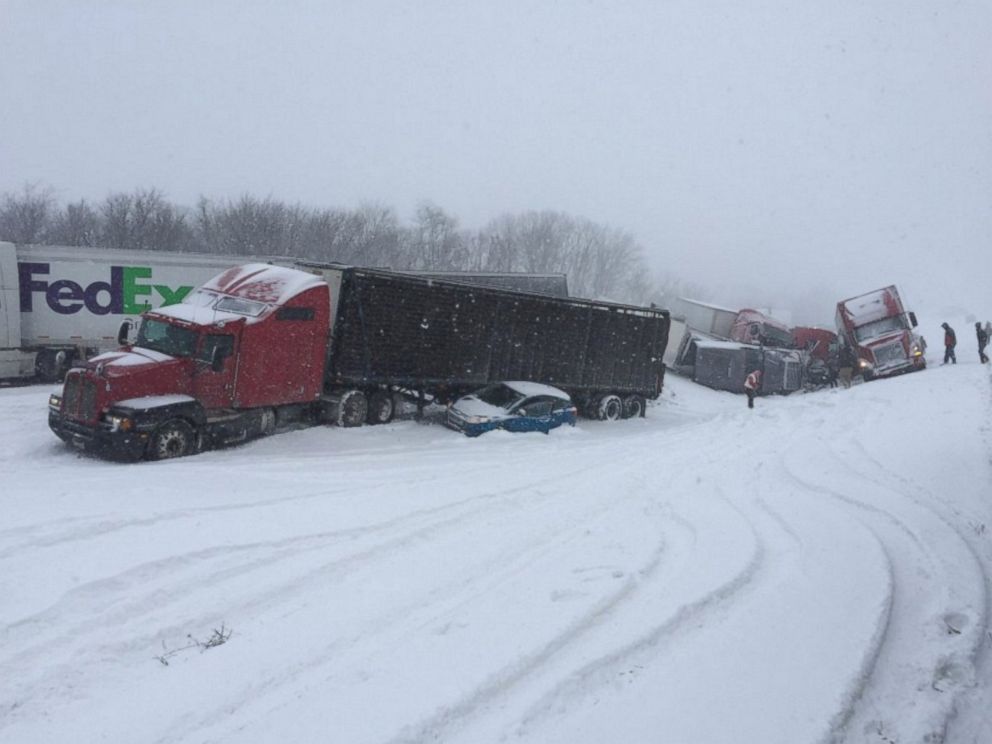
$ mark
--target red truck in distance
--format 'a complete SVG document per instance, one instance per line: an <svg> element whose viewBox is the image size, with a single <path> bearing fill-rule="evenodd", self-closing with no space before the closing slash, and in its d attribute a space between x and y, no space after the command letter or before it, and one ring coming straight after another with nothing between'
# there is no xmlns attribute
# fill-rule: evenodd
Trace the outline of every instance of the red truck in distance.
<svg viewBox="0 0 992 744"><path fill-rule="evenodd" d="M759 311L751 309L741 309L737 315L730 332L730 340L743 343L778 348L790 349L794 347L794 340L791 332L785 324Z"/></svg>
<svg viewBox="0 0 992 744"><path fill-rule="evenodd" d="M49 427L67 443L127 459L164 459L267 434L289 425L327 423L351 426L391 421L398 395L444 403L498 380L533 380L565 389L586 415L607 419L643 416L647 401L660 395L670 320L669 311L490 288L354 267L313 265L306 271L266 264L250 264L226 270L175 304L145 312L132 345L125 326L121 329L119 350L102 354L68 370L62 392L49 399Z"/></svg>
<svg viewBox="0 0 992 744"><path fill-rule="evenodd" d="M926 341L912 330L918 325L915 314L905 310L897 288L893 285L839 302L837 306L836 319L838 334L855 351L859 371L866 381L878 377L890 376L904 372L924 369L926 365L925 355Z"/></svg>

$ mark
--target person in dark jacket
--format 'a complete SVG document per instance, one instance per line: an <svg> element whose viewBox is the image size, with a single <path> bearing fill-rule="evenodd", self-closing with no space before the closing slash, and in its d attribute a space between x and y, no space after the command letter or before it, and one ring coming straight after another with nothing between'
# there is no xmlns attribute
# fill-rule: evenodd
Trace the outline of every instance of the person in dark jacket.
<svg viewBox="0 0 992 744"><path fill-rule="evenodd" d="M980 362L984 364L989 362L989 358L985 353L985 349L988 344L989 340L988 334L980 322L976 322L975 324Z"/></svg>
<svg viewBox="0 0 992 744"><path fill-rule="evenodd" d="M744 386L747 397L749 410L754 408L754 399L758 392L761 386L762 374L761 370L754 370L747 375Z"/></svg>
<svg viewBox="0 0 992 744"><path fill-rule="evenodd" d="M944 341L945 347L945 352L943 364L947 364L949 362L956 364L955 348L956 344L956 335L953 329L946 322L942 323L942 327L945 331L945 337Z"/></svg>

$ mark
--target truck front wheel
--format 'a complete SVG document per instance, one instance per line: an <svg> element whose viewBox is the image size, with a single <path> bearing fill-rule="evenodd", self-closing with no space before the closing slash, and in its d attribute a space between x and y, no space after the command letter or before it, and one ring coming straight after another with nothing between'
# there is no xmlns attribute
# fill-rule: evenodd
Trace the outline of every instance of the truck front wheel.
<svg viewBox="0 0 992 744"><path fill-rule="evenodd" d="M195 432L189 424L179 418L162 424L155 432L151 440L148 452L150 459L157 460L169 459L189 455L193 450L196 437Z"/></svg>

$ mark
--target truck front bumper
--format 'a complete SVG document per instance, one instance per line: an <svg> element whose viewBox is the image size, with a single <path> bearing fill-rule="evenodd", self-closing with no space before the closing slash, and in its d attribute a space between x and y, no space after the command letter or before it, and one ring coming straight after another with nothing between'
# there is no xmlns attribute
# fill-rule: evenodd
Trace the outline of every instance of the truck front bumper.
<svg viewBox="0 0 992 744"><path fill-rule="evenodd" d="M148 432L134 431L127 432L113 431L109 428L101 425L93 426L69 419L58 412L50 410L48 423L50 428L59 438L78 449L114 458L137 460L144 456L149 436Z"/></svg>

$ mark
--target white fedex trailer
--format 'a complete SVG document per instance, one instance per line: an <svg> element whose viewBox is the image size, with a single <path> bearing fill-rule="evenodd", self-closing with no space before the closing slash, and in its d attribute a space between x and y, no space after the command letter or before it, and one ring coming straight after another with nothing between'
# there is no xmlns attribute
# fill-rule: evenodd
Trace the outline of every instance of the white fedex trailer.
<svg viewBox="0 0 992 744"><path fill-rule="evenodd" d="M179 302L186 294L224 269L243 261L244 257L120 250L80 247L58 247L0 242L0 381L37 377L43 380L59 380L74 360L117 346L117 334L123 319L140 315L145 310Z"/></svg>

